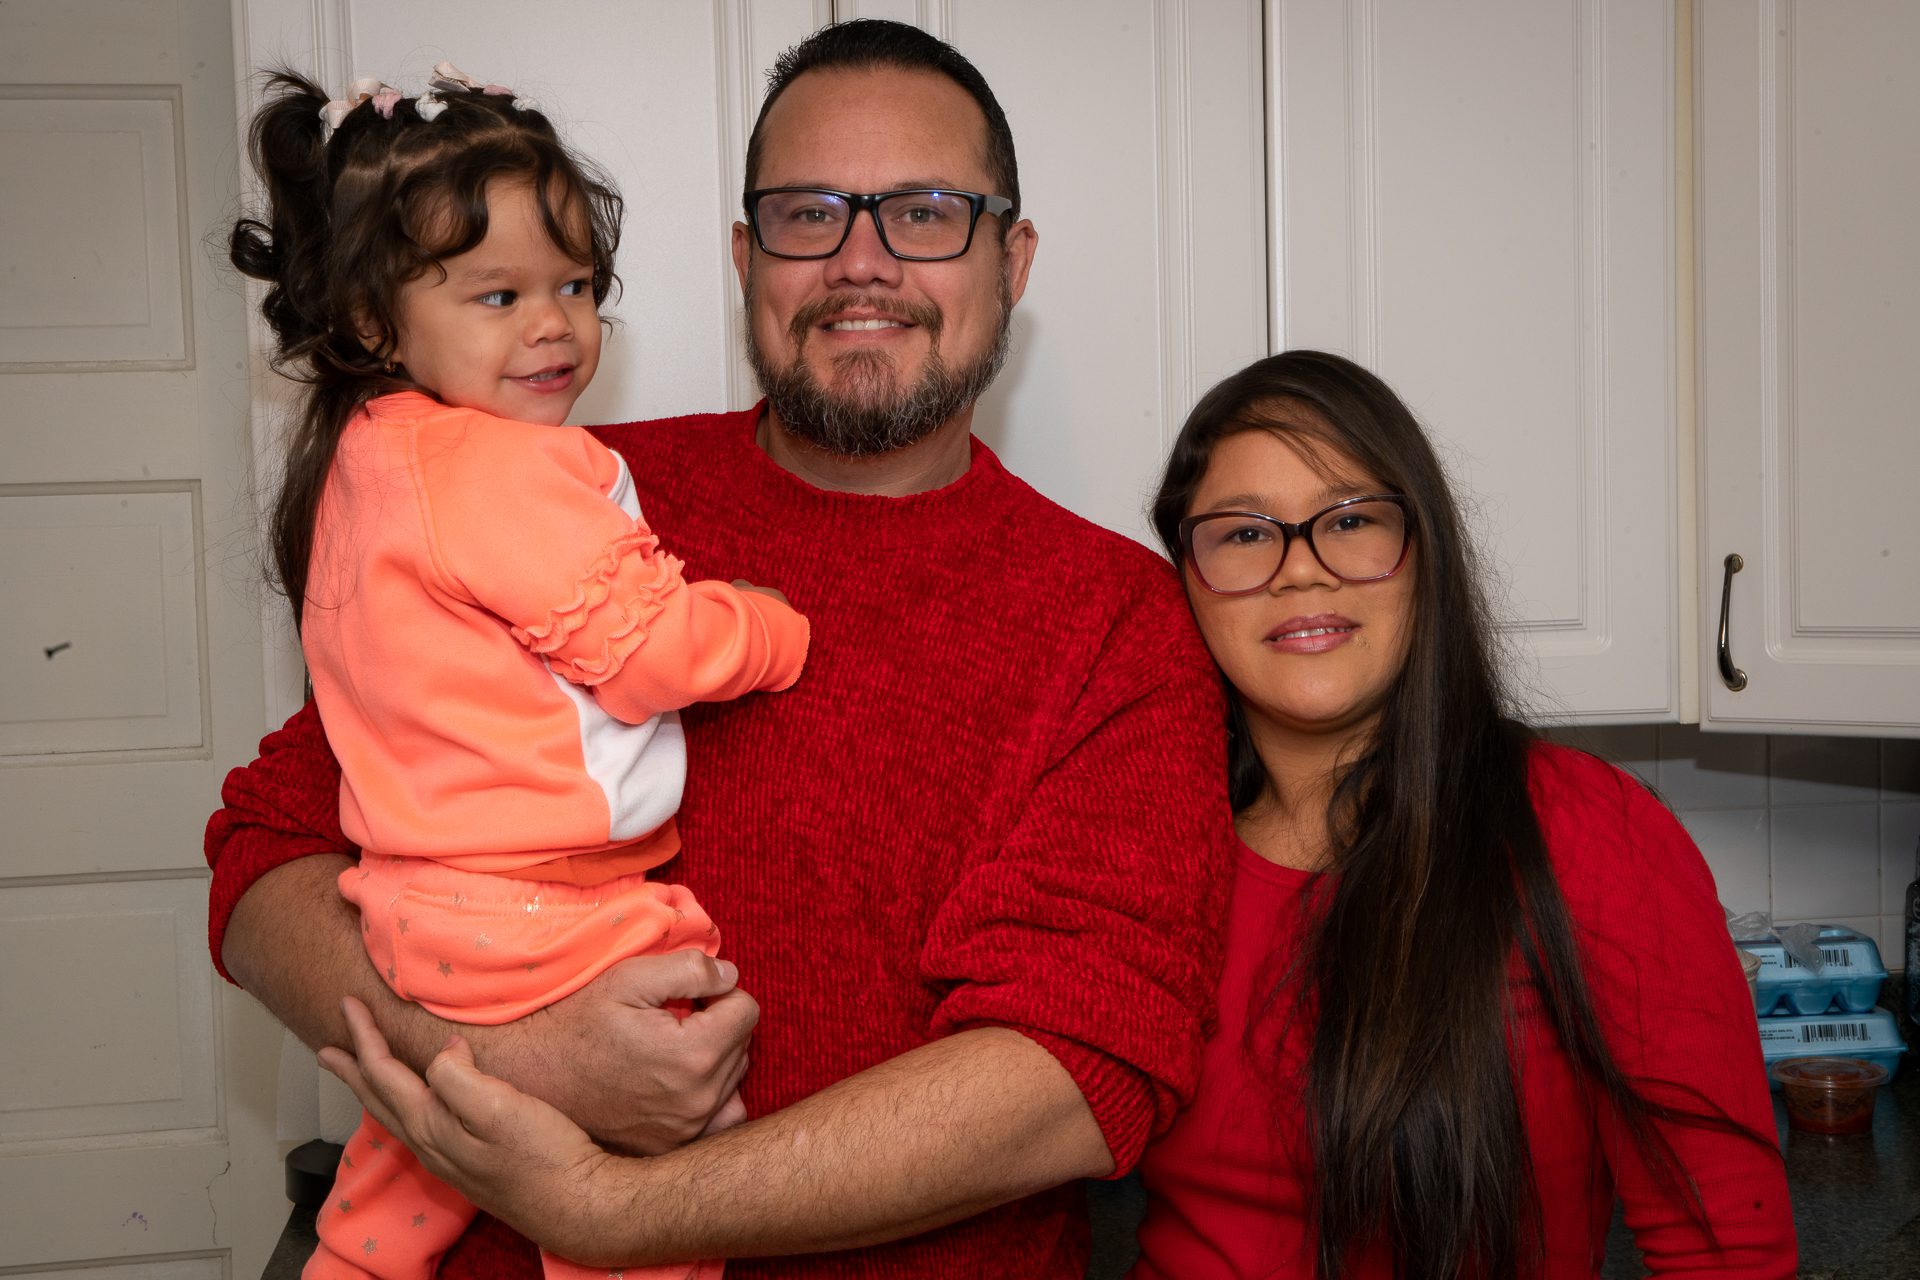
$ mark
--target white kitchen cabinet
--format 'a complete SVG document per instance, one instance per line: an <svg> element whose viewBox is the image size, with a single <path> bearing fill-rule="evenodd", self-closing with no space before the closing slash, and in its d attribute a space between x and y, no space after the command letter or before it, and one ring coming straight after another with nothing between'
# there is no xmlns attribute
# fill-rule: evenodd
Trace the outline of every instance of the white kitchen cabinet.
<svg viewBox="0 0 1920 1280"><path fill-rule="evenodd" d="M1920 42L1920 9L1901 0L1819 5L1780 0L1702 0L1693 8L1634 0L1269 0L1268 42L1276 346L1323 346L1357 356L1397 386L1437 437L1474 511L1532 712L1590 722L1695 720L1720 730L1920 735L1920 524L1913 517L1920 439L1900 369L1920 345L1920 156L1911 145L1920 99L1908 69ZM1721 679L1717 648L1725 559L1736 552L1745 568L1732 579L1729 663L1747 678L1737 693Z"/></svg>
<svg viewBox="0 0 1920 1280"><path fill-rule="evenodd" d="M1736 730L1920 735L1920 520L1916 519L1920 442L1909 370L1920 346L1920 242L1913 215L1920 202L1920 154L1913 146L1920 91L1910 72L1920 45L1920 9L1905 0L1812 5L1775 0L1702 0L1697 41L1700 392L1703 727ZM1746 679L1737 692L1719 677L1715 650L1727 556L1745 564L1730 580L1729 661Z"/></svg>
<svg viewBox="0 0 1920 1280"><path fill-rule="evenodd" d="M1536 715L1600 722L1684 719L1692 700L1684 558L1692 550L1682 509L1676 379L1674 22L1670 4L1597 0L1487 0L1438 6L1426 0L1271 0L1268 11L1276 345L1336 349L1381 372L1438 438L1501 589L1493 603L1514 641L1522 692Z"/></svg>

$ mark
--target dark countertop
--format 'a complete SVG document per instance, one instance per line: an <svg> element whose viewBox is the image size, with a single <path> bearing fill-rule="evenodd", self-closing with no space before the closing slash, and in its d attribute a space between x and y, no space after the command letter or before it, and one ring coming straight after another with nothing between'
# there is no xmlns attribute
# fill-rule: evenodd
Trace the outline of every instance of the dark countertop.
<svg viewBox="0 0 1920 1280"><path fill-rule="evenodd" d="M1786 1130L1783 1107L1776 1098L1776 1117L1784 1138L1784 1149L1802 1260L1800 1275L1809 1280L1881 1280L1886 1277L1920 1277L1920 1071L1909 1054L1896 1080L1879 1091L1872 1134L1841 1139Z"/></svg>
<svg viewBox="0 0 1920 1280"><path fill-rule="evenodd" d="M1902 1058L1895 1080L1879 1091L1871 1134L1835 1138L1789 1130L1782 1101L1775 1095L1776 1132L1782 1144L1801 1257L1799 1275L1803 1280L1881 1280L1920 1277L1920 1063L1912 1052ZM1626 1280L1647 1274L1629 1236L1617 1219L1609 1240L1604 1280ZM1897 1010L1902 983L1897 975L1887 982L1880 1004ZM1900 1029L1910 1045L1920 1043L1910 1025Z"/></svg>

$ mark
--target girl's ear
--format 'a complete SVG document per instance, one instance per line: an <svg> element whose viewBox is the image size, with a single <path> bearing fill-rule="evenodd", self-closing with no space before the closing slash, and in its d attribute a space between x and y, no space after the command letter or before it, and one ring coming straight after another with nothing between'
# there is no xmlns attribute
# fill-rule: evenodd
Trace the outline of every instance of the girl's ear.
<svg viewBox="0 0 1920 1280"><path fill-rule="evenodd" d="M395 344L391 335L365 310L355 311L353 321L355 334L365 349L373 356L384 359L390 355Z"/></svg>

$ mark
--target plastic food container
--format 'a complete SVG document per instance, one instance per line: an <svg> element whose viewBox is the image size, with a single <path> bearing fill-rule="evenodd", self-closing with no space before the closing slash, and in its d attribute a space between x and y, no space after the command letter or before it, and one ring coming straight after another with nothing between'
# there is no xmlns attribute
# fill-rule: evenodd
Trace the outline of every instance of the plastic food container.
<svg viewBox="0 0 1920 1280"><path fill-rule="evenodd" d="M1749 989L1750 998L1755 1002L1757 1012L1759 1012L1758 975L1763 963L1759 956L1752 954L1750 950L1742 947L1736 949L1736 955L1741 962L1744 976Z"/></svg>
<svg viewBox="0 0 1920 1280"><path fill-rule="evenodd" d="M1764 1059L1769 1069L1788 1060L1842 1055L1867 1061L1886 1070L1890 1079L1896 1071L1904 1046L1891 1013L1876 1009L1856 1014L1763 1017L1757 1020ZM1776 1091L1781 1087L1776 1077L1771 1084Z"/></svg>
<svg viewBox="0 0 1920 1280"><path fill-rule="evenodd" d="M1843 928L1823 928L1817 941L1825 963L1817 975L1800 964L1777 942L1740 942L1741 949L1760 958L1761 964L1755 983L1757 1012L1763 1016L1778 1012L1803 1015L1821 1014L1830 1011L1863 1012L1873 1009L1887 973L1874 940Z"/></svg>
<svg viewBox="0 0 1920 1280"><path fill-rule="evenodd" d="M1857 1058L1817 1057L1788 1060L1772 1066L1769 1075L1783 1094L1791 1128L1818 1134L1839 1135L1865 1133L1871 1129L1876 1089L1891 1077L1888 1068Z"/></svg>

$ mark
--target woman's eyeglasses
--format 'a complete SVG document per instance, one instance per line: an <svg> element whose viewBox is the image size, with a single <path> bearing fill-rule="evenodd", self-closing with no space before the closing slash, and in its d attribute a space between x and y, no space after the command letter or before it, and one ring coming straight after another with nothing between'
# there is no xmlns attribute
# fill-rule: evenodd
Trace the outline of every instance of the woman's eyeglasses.
<svg viewBox="0 0 1920 1280"><path fill-rule="evenodd" d="M1189 565L1200 583L1216 595L1243 595L1261 591L1278 575L1294 537L1300 537L1322 567L1344 582L1369 582L1392 576L1403 566L1411 539L1411 524L1404 496L1370 495L1345 499L1297 524L1254 512L1220 511L1189 516L1180 522L1179 532Z"/></svg>

